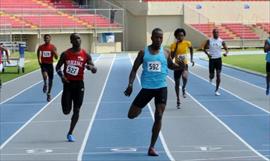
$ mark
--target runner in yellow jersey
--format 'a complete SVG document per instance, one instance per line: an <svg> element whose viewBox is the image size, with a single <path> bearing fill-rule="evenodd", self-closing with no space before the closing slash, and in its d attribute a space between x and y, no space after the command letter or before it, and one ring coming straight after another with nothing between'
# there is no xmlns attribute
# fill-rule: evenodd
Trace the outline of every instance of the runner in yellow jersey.
<svg viewBox="0 0 270 161"><path fill-rule="evenodd" d="M193 55L193 49L192 45L190 41L184 40L186 33L184 29L180 28L179 28L175 30L174 35L176 39L176 42L172 43L170 49L171 53L171 57L177 62L175 63L180 63L177 61L184 61L185 65L185 68L182 70L175 70L174 73L175 89L177 100L177 107L179 110L180 106L179 90L180 82L180 78L182 77L183 84L182 87L182 91L184 99L186 96L186 86L188 78L188 58L187 60L188 52L189 50L190 54L190 58L192 65L193 66L194 66ZM180 59L175 59L175 57L177 57Z"/></svg>

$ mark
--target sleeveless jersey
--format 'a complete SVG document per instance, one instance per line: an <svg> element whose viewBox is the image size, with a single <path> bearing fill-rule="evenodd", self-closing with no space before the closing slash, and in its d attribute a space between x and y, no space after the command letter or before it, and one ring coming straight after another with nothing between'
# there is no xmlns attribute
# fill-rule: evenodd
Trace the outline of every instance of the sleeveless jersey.
<svg viewBox="0 0 270 161"><path fill-rule="evenodd" d="M40 48L38 49L40 53L41 63L44 64L52 64L53 62L53 58L55 54L54 49L55 51L55 46L51 44L44 44L38 47Z"/></svg>
<svg viewBox="0 0 270 161"><path fill-rule="evenodd" d="M148 47L145 47L144 51L143 64L143 69L141 77L141 80L142 88L149 89L156 89L164 87L167 87L166 79L167 73L168 75L167 61L166 56L165 58L163 47L161 47L159 53L154 55L155 54L151 54Z"/></svg>
<svg viewBox="0 0 270 161"><path fill-rule="evenodd" d="M209 54L210 54L212 59L221 58L222 56L222 44L223 40L220 38L216 39L212 38L209 40Z"/></svg>
<svg viewBox="0 0 270 161"><path fill-rule="evenodd" d="M87 53L83 49L78 52L75 53L70 50L72 49L67 49L69 50L65 51L64 60L64 73L65 77L69 80L83 80L84 76L84 73L85 65L88 60L87 60L88 58Z"/></svg>
<svg viewBox="0 0 270 161"><path fill-rule="evenodd" d="M266 54L265 60L267 60L265 61L270 63L270 52L269 50ZM270 45L270 38L267 39L268 45Z"/></svg>

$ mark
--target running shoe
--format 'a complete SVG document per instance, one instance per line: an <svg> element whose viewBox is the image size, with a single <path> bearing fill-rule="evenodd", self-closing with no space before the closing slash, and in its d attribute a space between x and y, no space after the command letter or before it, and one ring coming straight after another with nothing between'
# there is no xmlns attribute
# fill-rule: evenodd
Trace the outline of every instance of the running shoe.
<svg viewBox="0 0 270 161"><path fill-rule="evenodd" d="M217 90L215 93L215 96L220 96L221 95Z"/></svg>
<svg viewBox="0 0 270 161"><path fill-rule="evenodd" d="M47 96L47 102L50 102L51 100L51 94L48 93Z"/></svg>
<svg viewBox="0 0 270 161"><path fill-rule="evenodd" d="M47 85L45 83L43 86L43 93L46 93L47 91Z"/></svg>
<svg viewBox="0 0 270 161"><path fill-rule="evenodd" d="M153 147L150 147L148 150L148 156L159 156L159 155Z"/></svg>
<svg viewBox="0 0 270 161"><path fill-rule="evenodd" d="M176 105L177 109L180 109L180 101L181 100L177 99L177 107Z"/></svg>
<svg viewBox="0 0 270 161"><path fill-rule="evenodd" d="M68 133L67 138L68 142L75 142L75 139L73 135L69 134Z"/></svg>
<svg viewBox="0 0 270 161"><path fill-rule="evenodd" d="M183 98L184 98L188 97L186 95L185 89L182 89Z"/></svg>

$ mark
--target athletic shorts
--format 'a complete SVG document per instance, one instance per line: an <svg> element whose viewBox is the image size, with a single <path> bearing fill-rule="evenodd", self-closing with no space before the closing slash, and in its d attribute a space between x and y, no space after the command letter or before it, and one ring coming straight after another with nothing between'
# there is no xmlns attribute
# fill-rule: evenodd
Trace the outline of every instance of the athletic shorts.
<svg viewBox="0 0 270 161"><path fill-rule="evenodd" d="M167 98L167 87L162 87L164 88L154 89L148 89L142 88L141 90L136 97L132 104L141 108L145 107L151 100L153 98L155 98L155 105L160 104L165 104L166 106Z"/></svg>
<svg viewBox="0 0 270 161"><path fill-rule="evenodd" d="M220 71L222 70L222 59L220 58L216 58L218 59L210 59L209 62L209 73L214 73L215 70Z"/></svg>
<svg viewBox="0 0 270 161"><path fill-rule="evenodd" d="M188 63L187 65L186 63L185 68L184 70L174 70L174 78L175 80L180 79L180 77L185 70L188 71Z"/></svg>
<svg viewBox="0 0 270 161"><path fill-rule="evenodd" d="M74 108L80 108L83 102L84 94L84 82L81 80L77 81L71 81L68 83L64 83L63 88L62 99L61 101L62 105L62 109L64 113L68 113L70 112L72 108L72 103Z"/></svg>
<svg viewBox="0 0 270 161"><path fill-rule="evenodd" d="M54 73L54 71L53 64L41 64L41 71L43 72L47 72L49 79L53 79Z"/></svg>
<svg viewBox="0 0 270 161"><path fill-rule="evenodd" d="M270 71L270 62L266 62L266 72L269 73Z"/></svg>

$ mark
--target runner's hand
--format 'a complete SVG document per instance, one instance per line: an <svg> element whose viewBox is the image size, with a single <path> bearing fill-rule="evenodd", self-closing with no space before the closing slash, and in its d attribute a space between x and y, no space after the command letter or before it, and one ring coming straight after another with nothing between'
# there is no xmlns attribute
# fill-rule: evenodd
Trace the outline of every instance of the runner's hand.
<svg viewBox="0 0 270 161"><path fill-rule="evenodd" d="M227 55L227 53L224 53L223 56L226 57Z"/></svg>
<svg viewBox="0 0 270 161"><path fill-rule="evenodd" d="M133 88L133 87L129 85L124 92L125 96L130 96L132 92Z"/></svg>
<svg viewBox="0 0 270 161"><path fill-rule="evenodd" d="M96 73L97 71L97 69L94 65L91 69L92 74L93 73Z"/></svg>
<svg viewBox="0 0 270 161"><path fill-rule="evenodd" d="M61 77L63 78L61 78L63 83L70 83L68 79L64 76Z"/></svg>
<svg viewBox="0 0 270 161"><path fill-rule="evenodd" d="M195 64L195 62L192 60L191 62L193 67Z"/></svg>

